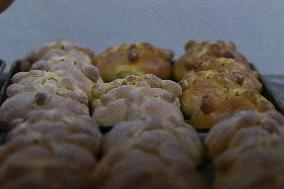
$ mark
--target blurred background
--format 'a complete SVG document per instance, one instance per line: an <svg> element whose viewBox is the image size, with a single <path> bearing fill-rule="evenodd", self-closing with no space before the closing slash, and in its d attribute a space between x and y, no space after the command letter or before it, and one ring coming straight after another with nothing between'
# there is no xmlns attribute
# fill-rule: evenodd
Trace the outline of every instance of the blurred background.
<svg viewBox="0 0 284 189"><path fill-rule="evenodd" d="M89 47L98 53L108 47L124 43L147 41L157 46L172 49L178 58L183 52L184 44L189 40L207 40L214 41L220 39L227 41L234 41L239 49L249 60L255 64L262 74L284 74L283 62L284 48L284 0L278 0L206 0L134 0L20 0L16 0L9 8L0 15L0 57L8 63L8 67L14 61L23 57L29 52L37 48L44 43L50 42L63 38Z"/></svg>

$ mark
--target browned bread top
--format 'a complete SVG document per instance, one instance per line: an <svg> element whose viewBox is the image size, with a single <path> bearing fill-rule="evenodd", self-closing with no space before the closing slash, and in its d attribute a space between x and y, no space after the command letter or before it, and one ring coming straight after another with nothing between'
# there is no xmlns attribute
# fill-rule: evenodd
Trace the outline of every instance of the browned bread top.
<svg viewBox="0 0 284 189"><path fill-rule="evenodd" d="M220 102L216 102L214 98L213 99L209 96L205 98L203 98L202 103L201 109L197 111L192 115L191 119L191 123L194 127L199 128L211 128L217 123L227 118L232 116L236 113L242 111L249 110L253 110L257 111L262 112L270 111L275 109L272 103L270 102L254 90L252 91L237 89L239 90L234 90L226 94L224 99Z"/></svg>
<svg viewBox="0 0 284 189"><path fill-rule="evenodd" d="M258 79L258 73L246 65L245 64L241 64L235 60L234 59L226 58L218 58L220 59L215 59L200 63L195 70L196 72L200 71L215 70L221 72L225 72L231 75L238 84L242 87L248 89L254 89L260 92L262 87L262 85Z"/></svg>
<svg viewBox="0 0 284 189"><path fill-rule="evenodd" d="M163 79L170 79L172 71L171 62L173 57L173 53L169 50L165 49L157 48L152 45L148 43L140 43L138 44L130 44L132 45L125 44L115 47L106 49L105 51L97 56L97 63L96 65L100 71L102 77L105 82L109 82L119 78L123 78L129 75L137 75L152 74L157 76Z"/></svg>
<svg viewBox="0 0 284 189"><path fill-rule="evenodd" d="M219 72L214 70L208 71L190 72L184 76L183 80L179 82L183 90L183 92L180 98L181 105L181 109L183 113L186 118L190 118L194 112L198 110L202 106L202 102L206 97L210 95L214 100L214 102L212 98L212 103L207 103L213 107L206 107L207 111L214 110L215 106L220 102L225 99L225 97L229 90L232 90L240 88L240 86L232 76L228 74Z"/></svg>
<svg viewBox="0 0 284 189"><path fill-rule="evenodd" d="M174 65L174 77L176 81L177 81L181 80L184 75L188 72L197 68L201 62L206 62L204 61L212 60L223 57L226 58L230 58L234 59L240 63L247 64L247 61L245 57L237 51L234 43L232 42L225 43L225 42L220 40L213 43L209 43L208 41L199 42L193 41L189 41L185 46L185 54L177 60L175 64Z"/></svg>

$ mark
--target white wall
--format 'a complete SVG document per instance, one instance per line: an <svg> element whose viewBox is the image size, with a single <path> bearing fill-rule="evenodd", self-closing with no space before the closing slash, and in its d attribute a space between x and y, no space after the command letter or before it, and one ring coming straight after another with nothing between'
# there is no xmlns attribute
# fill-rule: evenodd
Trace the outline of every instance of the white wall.
<svg viewBox="0 0 284 189"><path fill-rule="evenodd" d="M43 43L53 41L59 38L69 39L92 48L97 52L101 52L107 47L125 42L148 41L158 46L170 48L174 50L177 56L182 55L184 43L190 39L203 40L214 40L221 39L234 41L242 52L248 57L250 61L255 63L259 70L265 74L284 73L283 59L284 53L284 0L195 0L77 0L16 0L10 8L0 15L0 56L9 63L20 58Z"/></svg>

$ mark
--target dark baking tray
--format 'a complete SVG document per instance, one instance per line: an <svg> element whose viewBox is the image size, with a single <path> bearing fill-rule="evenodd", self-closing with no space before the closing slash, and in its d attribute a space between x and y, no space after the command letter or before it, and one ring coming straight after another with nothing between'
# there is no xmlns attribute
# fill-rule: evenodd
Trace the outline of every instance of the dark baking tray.
<svg viewBox="0 0 284 189"><path fill-rule="evenodd" d="M6 79L6 76L8 76L4 73L3 73L5 66L6 65L4 61L0 59L0 89L4 83Z"/></svg>
<svg viewBox="0 0 284 189"><path fill-rule="evenodd" d="M6 62L0 59L0 72L1 74L4 70L6 64L4 63Z"/></svg>

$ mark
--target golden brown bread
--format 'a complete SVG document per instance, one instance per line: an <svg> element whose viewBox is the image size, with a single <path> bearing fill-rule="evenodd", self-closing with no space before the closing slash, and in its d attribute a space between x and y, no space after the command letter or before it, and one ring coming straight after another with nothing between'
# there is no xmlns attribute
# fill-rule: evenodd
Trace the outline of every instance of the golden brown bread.
<svg viewBox="0 0 284 189"><path fill-rule="evenodd" d="M190 72L185 75L183 79L178 83L182 86L183 92L181 96L180 95L181 109L185 117L186 118L190 118L194 112L198 110L204 97L209 95L213 97L217 103L225 98L225 94L227 93L229 89L236 89L240 87L238 83L233 80L234 79L231 75L213 70L208 71ZM207 107L209 111L211 107ZM212 104L213 107L216 104Z"/></svg>
<svg viewBox="0 0 284 189"><path fill-rule="evenodd" d="M65 71L60 70L60 71L49 72L38 70L32 70L28 72L20 72L14 75L12 79L12 83L7 89L7 96L10 97L20 93L27 92L38 92L49 93L53 95L57 95L72 99L84 104L88 105L88 98L87 94L92 86L92 85L74 79L72 75Z"/></svg>
<svg viewBox="0 0 284 189"><path fill-rule="evenodd" d="M231 76L225 73L211 70L212 71L207 71L191 72L185 75L184 80L179 82L183 89L183 95L180 97L181 109L185 118L190 118L193 126L197 128L210 128L216 123L233 115L233 114L243 110L255 110L263 112L274 109L273 105L256 91L254 90L248 90L241 88L239 84L231 78Z"/></svg>
<svg viewBox="0 0 284 189"><path fill-rule="evenodd" d="M243 148L256 142L267 136L274 136L278 135L283 132L284 126L284 117L279 113L275 111L270 111L262 113L255 111L245 111L234 114L235 115L217 124L211 129L206 138L205 143L207 146L210 157L215 157L221 154L226 150L233 148Z"/></svg>
<svg viewBox="0 0 284 189"><path fill-rule="evenodd" d="M166 120L170 117L174 117L180 121L184 121L183 116L179 108L176 104L166 101L156 97L145 97L138 93L133 92L133 93L129 95L125 98L121 98L110 102L109 103L96 106L94 111L93 116L97 122L101 126L114 126L124 121L139 120L145 120L149 118L153 118L154 117L162 120Z"/></svg>
<svg viewBox="0 0 284 189"><path fill-rule="evenodd" d="M152 74L162 79L170 79L172 71L171 62L173 57L173 53L169 50L165 49L157 48L152 45L148 43L141 43L137 44L123 44L119 46L107 49L102 53L97 56L97 63L96 65L98 68L104 81L108 82L112 81L116 79L123 78L129 75L137 75Z"/></svg>
<svg viewBox="0 0 284 189"><path fill-rule="evenodd" d="M220 40L213 43L210 43L207 41L200 42L190 41L185 45L185 54L178 59L174 65L174 77L175 81L180 81L186 73L197 68L201 62L206 62L204 61L212 60L223 57L226 58L231 58L244 65L249 68L246 58L236 50L236 45L232 42L225 43L225 42Z"/></svg>
<svg viewBox="0 0 284 189"><path fill-rule="evenodd" d="M191 118L191 122L194 127L199 128L211 128L215 124L233 115L238 112L248 110L253 110L261 112L265 112L267 111L274 110L274 105L266 99L255 91L246 91L241 89L230 93L225 96L226 99L220 102L213 111L207 111L207 99L203 100L201 110L193 114ZM211 107L211 105L208 106Z"/></svg>
<svg viewBox="0 0 284 189"><path fill-rule="evenodd" d="M215 70L220 72L224 72L228 73L233 76L234 80L237 81L240 86L244 88L252 90L253 89L260 92L262 88L262 85L258 79L258 73L250 68L248 68L245 64L241 64L235 60L234 59L226 58L218 58L220 59L215 59L200 63L195 70L196 72L200 71Z"/></svg>
<svg viewBox="0 0 284 189"><path fill-rule="evenodd" d="M80 45L64 40L58 40L58 41L43 45L43 46L36 51L30 54L23 60L21 70L25 71L29 71L34 63L41 59L46 58L48 59L50 56L57 55L62 55L67 53L77 60L79 62L88 62L92 64L96 63L95 62L95 56L93 52L89 48L81 47Z"/></svg>
<svg viewBox="0 0 284 189"><path fill-rule="evenodd" d="M68 112L68 115L78 116L83 115L89 115L89 110L87 106L71 99L55 95L51 95L47 93L28 92L24 92L11 97L7 99L1 106L0 110L1 118L0 118L2 122L10 124L14 122L18 123L19 122L26 117L28 113L32 111L47 110L55 109L61 111Z"/></svg>
<svg viewBox="0 0 284 189"><path fill-rule="evenodd" d="M91 153L84 149L76 145L68 143L55 143L44 139L44 138L34 135L27 138L17 138L7 143L0 148L0 180L1 188L21 188L25 186L33 188L62 188L89 188L89 176L95 167L96 165L96 161Z"/></svg>
<svg viewBox="0 0 284 189"><path fill-rule="evenodd" d="M202 147L199 139L196 132L193 127L183 122L181 122L172 118L168 120L163 122L155 118L144 121L133 121L123 122L116 126L108 133L106 135L103 141L102 148L102 155L104 156L112 151L132 145L138 141L143 140L149 145L153 145L153 149L157 143L155 143L153 138L157 138L161 141L162 139L164 145L176 146L176 148L180 148L193 160L196 165L200 164L202 159ZM155 148L164 148L158 144ZM149 137L149 141L145 139Z"/></svg>
<svg viewBox="0 0 284 189"><path fill-rule="evenodd" d="M282 134L281 139L277 136L277 139L270 136L270 140L266 141L266 143L255 141L256 146L240 150L227 151L216 159L215 163L217 168L217 175L216 180L214 185L214 189L249 189L253 188L262 189L282 189L284 186L283 172L284 170L284 150L283 145L284 140Z"/></svg>

